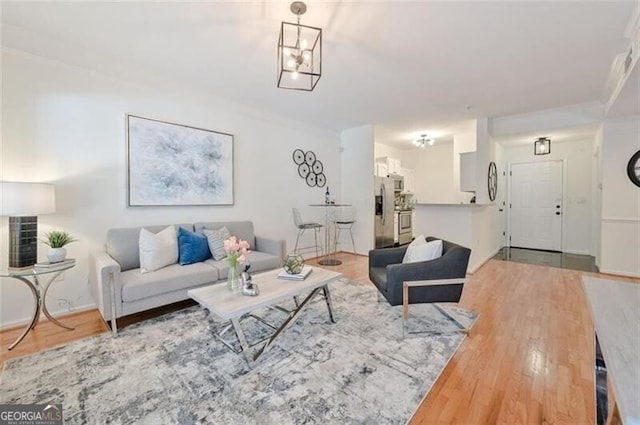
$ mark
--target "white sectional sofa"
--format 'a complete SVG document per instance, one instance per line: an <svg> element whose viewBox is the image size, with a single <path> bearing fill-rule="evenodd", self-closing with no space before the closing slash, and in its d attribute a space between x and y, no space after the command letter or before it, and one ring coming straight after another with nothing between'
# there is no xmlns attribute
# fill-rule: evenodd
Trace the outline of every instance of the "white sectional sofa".
<svg viewBox="0 0 640 425"><path fill-rule="evenodd" d="M113 333L117 332L116 318L128 315L187 299L187 290L218 282L225 282L229 268L227 260L217 261L211 259L201 262L187 265L173 264L156 271L144 274L140 272L139 247L138 241L141 227L115 228L108 231L105 251L98 252L91 254L89 280L92 293L97 306L105 321L110 321ZM232 235L247 241L250 246L249 261L251 265L251 272L259 272L280 267L283 263L286 251L285 241L271 239L255 236L252 221L239 221L237 222L202 222L191 224L175 224L176 228L181 227L191 231L198 231L204 228L211 229L227 228ZM169 225L143 226L147 230L157 233Z"/></svg>

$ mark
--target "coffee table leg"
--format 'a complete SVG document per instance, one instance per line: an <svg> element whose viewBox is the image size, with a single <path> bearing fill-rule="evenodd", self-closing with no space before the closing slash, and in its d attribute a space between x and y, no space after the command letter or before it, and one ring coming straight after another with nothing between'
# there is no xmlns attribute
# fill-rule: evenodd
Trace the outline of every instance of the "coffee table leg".
<svg viewBox="0 0 640 425"><path fill-rule="evenodd" d="M328 285L324 285L323 289L325 301L327 306L330 319L331 323L335 323L335 322L333 314L332 302Z"/></svg>
<svg viewBox="0 0 640 425"><path fill-rule="evenodd" d="M242 348L242 352L249 366L251 366L252 361L250 353L250 349L238 319L231 319L231 321L237 336L240 344Z"/></svg>
<svg viewBox="0 0 640 425"><path fill-rule="evenodd" d="M268 351L271 347L276 338L287 328L294 323L297 317L300 312L310 300L314 298L319 292L321 288L316 288L310 293L290 315L285 321L274 333L267 341L263 347L255 354L253 360L257 360L260 356Z"/></svg>

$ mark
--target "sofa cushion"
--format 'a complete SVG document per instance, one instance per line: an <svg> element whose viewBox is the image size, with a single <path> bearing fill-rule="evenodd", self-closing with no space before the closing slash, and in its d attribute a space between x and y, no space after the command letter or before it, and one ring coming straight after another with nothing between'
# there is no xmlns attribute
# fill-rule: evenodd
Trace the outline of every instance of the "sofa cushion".
<svg viewBox="0 0 640 425"><path fill-rule="evenodd" d="M182 266L204 261L211 258L211 254L207 238L204 234L192 232L181 227L180 226L178 234L179 262Z"/></svg>
<svg viewBox="0 0 640 425"><path fill-rule="evenodd" d="M232 221L230 222L199 222L194 224L195 231L199 232L204 228L212 230L221 229L219 228L226 227L229 231L231 236L235 236L239 239L246 240L249 244L251 249L255 249L255 236L253 224L251 221Z"/></svg>
<svg viewBox="0 0 640 425"><path fill-rule="evenodd" d="M109 255L120 265L121 271L125 271L133 269L137 269L140 267L139 252L139 238L141 227L132 227L130 228L117 228L109 229L107 233L106 250ZM158 233L169 225L155 225L153 226L144 226L144 228L154 233ZM188 230L193 230L193 224L180 224L175 226L183 227Z"/></svg>
<svg viewBox="0 0 640 425"><path fill-rule="evenodd" d="M120 277L122 284L122 302L129 302L157 295L208 283L213 283L219 279L219 274L217 269L202 262L184 266L178 264L174 264L153 272L142 274L138 269L134 269L121 273Z"/></svg>
<svg viewBox="0 0 640 425"><path fill-rule="evenodd" d="M176 229L172 225L157 233L153 233L143 228L140 232L139 242L140 252L140 273L149 273L177 262L179 253L176 233Z"/></svg>
<svg viewBox="0 0 640 425"><path fill-rule="evenodd" d="M213 257L216 261L220 261L224 259L228 256L227 252L224 246L224 241L230 238L230 232L226 227L222 227L222 228L214 230L206 229L201 229L205 236L206 236L209 248Z"/></svg>
<svg viewBox="0 0 640 425"><path fill-rule="evenodd" d="M282 266L281 259L277 256L270 254L257 251L252 251L248 253L248 260L251 265L250 272L252 274L274 269ZM219 273L220 279L226 279L228 275L229 264L228 260L215 261L213 258L204 262L218 269ZM243 266L240 264L240 271L242 271Z"/></svg>

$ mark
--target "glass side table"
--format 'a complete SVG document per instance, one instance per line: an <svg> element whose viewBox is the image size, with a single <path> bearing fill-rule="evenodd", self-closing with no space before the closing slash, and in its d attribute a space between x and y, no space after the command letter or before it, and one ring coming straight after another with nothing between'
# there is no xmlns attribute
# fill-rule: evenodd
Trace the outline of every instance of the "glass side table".
<svg viewBox="0 0 640 425"><path fill-rule="evenodd" d="M32 292L34 304L34 311L30 322L23 332L7 349L11 350L21 342L30 330L34 329L38 322L41 311L53 324L69 330L75 329L60 322L52 317L46 306L45 300L47 292L50 286L61 273L74 267L76 262L72 262L44 269L34 267L30 268L12 269L0 269L0 277L14 278L24 283ZM43 277L44 283L40 284L40 277Z"/></svg>

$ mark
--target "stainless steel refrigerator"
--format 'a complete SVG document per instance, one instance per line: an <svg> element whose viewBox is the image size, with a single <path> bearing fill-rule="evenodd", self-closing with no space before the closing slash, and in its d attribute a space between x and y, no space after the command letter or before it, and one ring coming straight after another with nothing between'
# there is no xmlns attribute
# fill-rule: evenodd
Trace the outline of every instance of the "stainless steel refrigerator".
<svg viewBox="0 0 640 425"><path fill-rule="evenodd" d="M393 247L394 243L394 183L392 178L375 177L375 182L374 186L375 190L375 248Z"/></svg>

